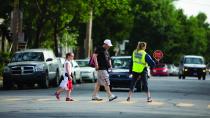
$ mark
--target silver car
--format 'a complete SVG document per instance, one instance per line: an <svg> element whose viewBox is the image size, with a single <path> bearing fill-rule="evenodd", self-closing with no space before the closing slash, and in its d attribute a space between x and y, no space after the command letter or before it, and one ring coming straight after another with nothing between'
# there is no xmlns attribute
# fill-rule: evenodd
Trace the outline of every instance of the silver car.
<svg viewBox="0 0 210 118"><path fill-rule="evenodd" d="M89 61L89 59L77 59L79 60L74 60L79 64L80 68L80 69L82 80L90 80L91 82L95 82L97 78L97 73L95 69L96 68L91 67L88 65Z"/></svg>

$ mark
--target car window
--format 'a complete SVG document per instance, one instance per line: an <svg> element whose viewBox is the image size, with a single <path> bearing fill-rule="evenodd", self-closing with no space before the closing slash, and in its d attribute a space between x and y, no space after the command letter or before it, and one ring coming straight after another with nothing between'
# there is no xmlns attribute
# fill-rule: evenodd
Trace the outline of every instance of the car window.
<svg viewBox="0 0 210 118"><path fill-rule="evenodd" d="M76 61L73 60L72 63L72 65L75 69L75 67L79 67L79 66Z"/></svg>
<svg viewBox="0 0 210 118"><path fill-rule="evenodd" d="M79 61L76 61L80 67L88 67L89 65L89 61L87 60L88 61L85 60L81 61L83 60Z"/></svg>
<svg viewBox="0 0 210 118"><path fill-rule="evenodd" d="M164 68L168 66L165 64L158 64L154 67L159 68Z"/></svg>
<svg viewBox="0 0 210 118"><path fill-rule="evenodd" d="M113 58L112 61L112 67L115 68L120 68L129 69L130 68L131 60L130 58Z"/></svg>
<svg viewBox="0 0 210 118"><path fill-rule="evenodd" d="M12 57L11 62L15 62L26 61L44 61L44 56L42 52L24 52L22 53L17 53Z"/></svg>
<svg viewBox="0 0 210 118"><path fill-rule="evenodd" d="M52 51L48 51L46 52L47 58L53 58L51 59L55 58L55 56L53 52Z"/></svg>
<svg viewBox="0 0 210 118"><path fill-rule="evenodd" d="M202 59L200 58L185 58L184 63L187 64L203 64L204 63Z"/></svg>

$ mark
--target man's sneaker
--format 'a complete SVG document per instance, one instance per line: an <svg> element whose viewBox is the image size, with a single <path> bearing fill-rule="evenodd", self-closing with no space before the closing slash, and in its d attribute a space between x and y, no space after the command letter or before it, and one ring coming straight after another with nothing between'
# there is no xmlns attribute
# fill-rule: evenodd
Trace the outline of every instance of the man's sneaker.
<svg viewBox="0 0 210 118"><path fill-rule="evenodd" d="M113 95L112 94L109 98L109 101L111 101L118 98L116 97L118 96Z"/></svg>
<svg viewBox="0 0 210 118"><path fill-rule="evenodd" d="M57 100L60 100L60 94L56 92L55 93L54 95L56 96Z"/></svg>
<svg viewBox="0 0 210 118"><path fill-rule="evenodd" d="M148 97L147 100L147 102L152 102L152 101L151 97Z"/></svg>
<svg viewBox="0 0 210 118"><path fill-rule="evenodd" d="M97 96L93 96L92 99L94 101L102 101L103 99Z"/></svg>

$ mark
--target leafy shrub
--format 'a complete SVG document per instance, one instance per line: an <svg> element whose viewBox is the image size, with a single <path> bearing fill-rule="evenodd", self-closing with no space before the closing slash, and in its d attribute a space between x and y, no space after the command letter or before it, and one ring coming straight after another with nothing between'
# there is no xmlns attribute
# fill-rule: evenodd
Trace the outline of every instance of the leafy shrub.
<svg viewBox="0 0 210 118"><path fill-rule="evenodd" d="M0 76L2 76L4 66L6 65L6 61L7 63L11 56L11 53L6 52L4 53L0 53Z"/></svg>

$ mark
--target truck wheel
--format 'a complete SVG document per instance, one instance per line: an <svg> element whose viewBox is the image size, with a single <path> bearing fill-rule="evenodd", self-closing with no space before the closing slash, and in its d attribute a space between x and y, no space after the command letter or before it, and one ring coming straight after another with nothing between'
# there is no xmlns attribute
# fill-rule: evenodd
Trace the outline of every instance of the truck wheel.
<svg viewBox="0 0 210 118"><path fill-rule="evenodd" d="M59 78L60 80L59 73L60 72L56 71L56 75L53 81L53 84L51 84L55 87L57 87L59 84L59 80L60 82Z"/></svg>
<svg viewBox="0 0 210 118"><path fill-rule="evenodd" d="M199 74L198 79L199 80L201 80L201 76Z"/></svg>
<svg viewBox="0 0 210 118"><path fill-rule="evenodd" d="M4 90L8 90L12 88L13 87L13 83L11 81L3 79L3 88Z"/></svg>
<svg viewBox="0 0 210 118"><path fill-rule="evenodd" d="M183 76L179 75L179 79L183 78L181 77Z"/></svg>
<svg viewBox="0 0 210 118"><path fill-rule="evenodd" d="M185 76L183 74L182 79L185 79Z"/></svg>
<svg viewBox="0 0 210 118"><path fill-rule="evenodd" d="M206 78L205 74L204 76L203 74L203 80L207 79Z"/></svg>
<svg viewBox="0 0 210 118"><path fill-rule="evenodd" d="M44 78L41 79L41 87L44 88L49 88L49 84L48 75L46 74Z"/></svg>
<svg viewBox="0 0 210 118"><path fill-rule="evenodd" d="M24 88L24 85L20 83L18 83L17 86L18 89L21 90Z"/></svg>

